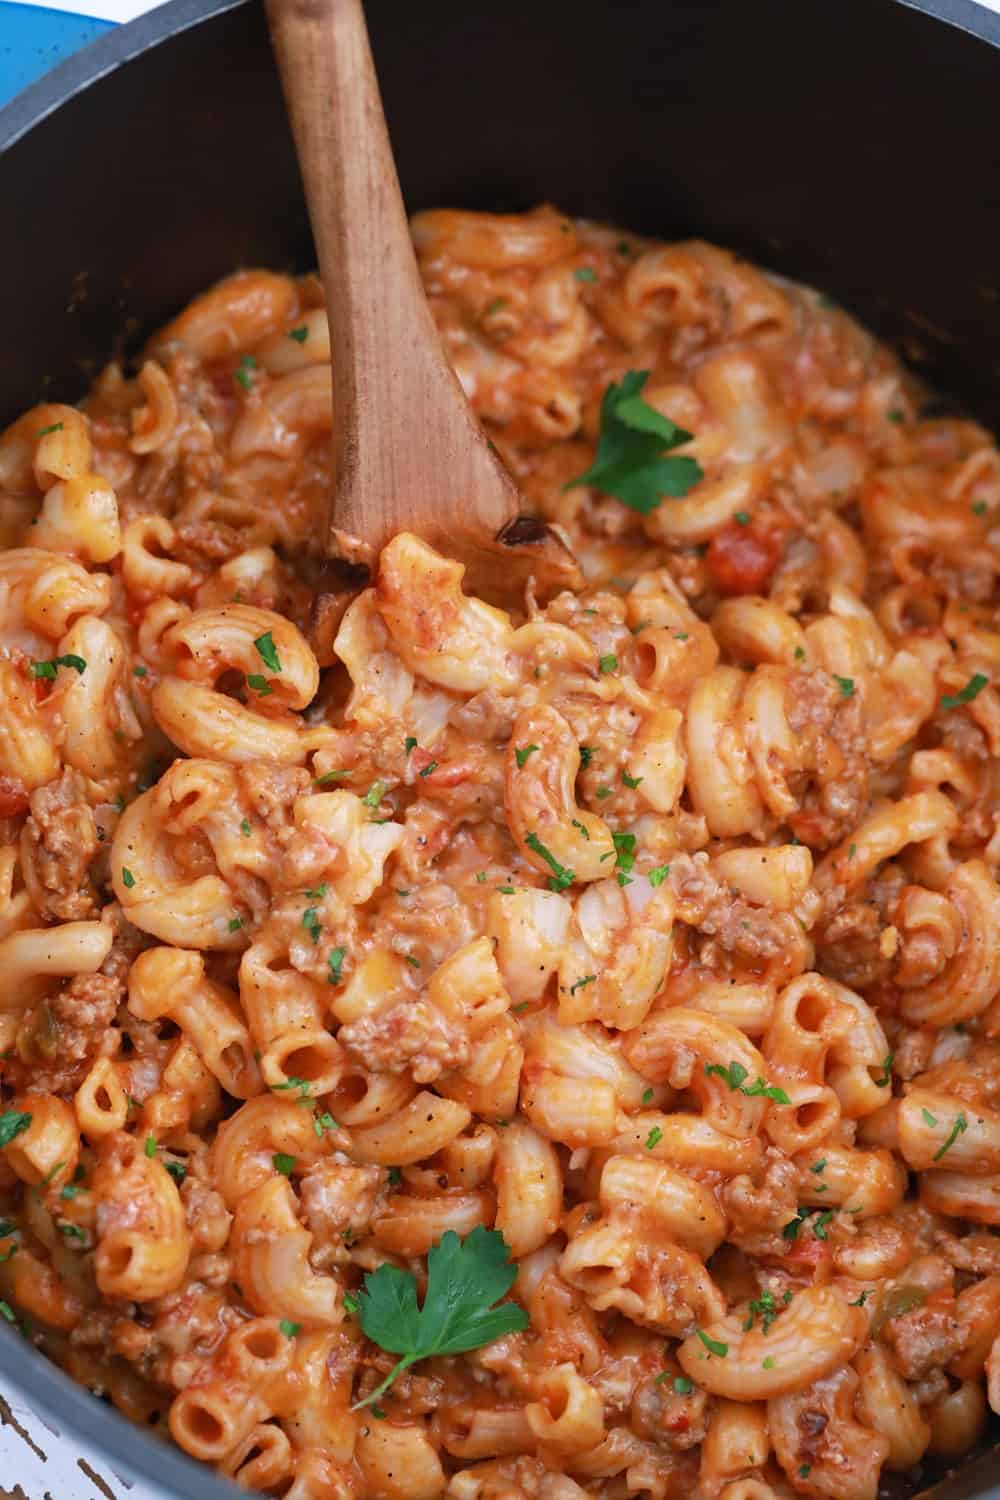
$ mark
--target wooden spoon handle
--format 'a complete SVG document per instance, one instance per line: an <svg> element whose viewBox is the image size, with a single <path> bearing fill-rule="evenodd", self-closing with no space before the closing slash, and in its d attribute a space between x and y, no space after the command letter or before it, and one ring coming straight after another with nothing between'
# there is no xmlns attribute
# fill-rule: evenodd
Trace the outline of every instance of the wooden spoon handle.
<svg viewBox="0 0 1000 1500"><path fill-rule="evenodd" d="M414 530L431 542L455 550L463 534L494 537L519 511L516 489L493 456L444 355L422 287L385 123L360 0L268 0L268 14L307 195L329 314L334 382L334 452L333 553L352 555L351 536L363 539L368 557L400 529Z"/></svg>
<svg viewBox="0 0 1000 1500"><path fill-rule="evenodd" d="M368 569L385 543L400 530L410 530L468 564L467 585L496 599L513 600L532 579L540 597L580 583L579 569L564 542L541 522L519 515L518 491L487 441L446 358L423 291L390 146L360 0L266 0L272 37L300 162L326 296L331 339L335 415L332 444L334 484L327 550L330 556Z"/></svg>

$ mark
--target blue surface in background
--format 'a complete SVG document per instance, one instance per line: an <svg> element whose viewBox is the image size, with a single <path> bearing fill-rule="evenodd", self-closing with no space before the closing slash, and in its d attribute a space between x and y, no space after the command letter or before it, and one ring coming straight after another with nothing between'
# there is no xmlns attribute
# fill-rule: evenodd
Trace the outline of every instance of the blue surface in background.
<svg viewBox="0 0 1000 1500"><path fill-rule="evenodd" d="M112 23L90 19L57 11L39 10L33 6L0 1L0 108L18 92L74 52L112 27Z"/></svg>

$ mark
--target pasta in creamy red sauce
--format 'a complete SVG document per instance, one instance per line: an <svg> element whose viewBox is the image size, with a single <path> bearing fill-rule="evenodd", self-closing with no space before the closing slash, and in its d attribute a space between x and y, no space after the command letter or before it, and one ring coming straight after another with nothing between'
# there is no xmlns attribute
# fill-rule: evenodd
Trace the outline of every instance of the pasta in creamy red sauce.
<svg viewBox="0 0 1000 1500"><path fill-rule="evenodd" d="M875 1500L881 1474L972 1449L1000 1401L1000 668L1000 462L992 436L969 420L941 418L892 355L827 299L702 243L658 244L544 208L522 216L426 212L412 226L427 290L449 359L532 512L560 527L582 564L586 587L509 615L462 592L462 567L405 533L384 549L373 585L349 602L329 590L320 553L332 411L328 335L319 280L247 270L210 289L151 341L134 377L110 364L80 407L37 405L0 436L0 1033L0 1313L79 1381L248 1489L301 1500L789 1499Z"/></svg>

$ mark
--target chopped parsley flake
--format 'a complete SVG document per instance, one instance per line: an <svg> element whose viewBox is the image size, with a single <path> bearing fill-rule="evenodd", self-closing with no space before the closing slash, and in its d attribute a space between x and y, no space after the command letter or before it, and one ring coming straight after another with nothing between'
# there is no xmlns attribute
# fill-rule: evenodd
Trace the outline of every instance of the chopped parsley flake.
<svg viewBox="0 0 1000 1500"><path fill-rule="evenodd" d="M690 1394L694 1388L693 1382L688 1377L680 1376L673 1379L673 1389L676 1394L683 1395Z"/></svg>
<svg viewBox="0 0 1000 1500"><path fill-rule="evenodd" d="M596 982L596 974L587 974L573 983L569 988L570 995L574 994L580 989L591 983Z"/></svg>
<svg viewBox="0 0 1000 1500"><path fill-rule="evenodd" d="M980 673L975 673L966 684L956 695L943 695L940 701L942 708L949 710L974 701L989 681L988 677Z"/></svg>
<svg viewBox="0 0 1000 1500"><path fill-rule="evenodd" d="M553 876L549 882L550 889L554 891L562 891L574 883L576 877L572 870L562 865L540 840L536 832L529 832L525 839L526 845L539 855L553 871Z"/></svg>
<svg viewBox="0 0 1000 1500"><path fill-rule="evenodd" d="M728 1352L728 1344L720 1341L714 1340L701 1329L697 1329L696 1333L699 1340L709 1352L709 1353L721 1358L727 1357Z"/></svg>
<svg viewBox="0 0 1000 1500"><path fill-rule="evenodd" d="M282 668L271 630L254 639L253 645L267 668L274 672L281 673Z"/></svg>
<svg viewBox="0 0 1000 1500"><path fill-rule="evenodd" d="M590 763L596 751L593 747L582 744L578 746L580 757L580 770L585 769Z"/></svg>
<svg viewBox="0 0 1000 1500"><path fill-rule="evenodd" d="M855 686L853 678L843 677L836 674L832 674L837 684L841 694L845 698L849 698L853 695Z"/></svg>
<svg viewBox="0 0 1000 1500"><path fill-rule="evenodd" d="M151 1134L146 1137L144 1148L145 1156L150 1159L155 1158L157 1147L157 1143L156 1138Z"/></svg>
<svg viewBox="0 0 1000 1500"><path fill-rule="evenodd" d="M653 1126L650 1130L645 1142L645 1150L652 1150L659 1142L662 1138L663 1134L662 1129L658 1126Z"/></svg>
<svg viewBox="0 0 1000 1500"><path fill-rule="evenodd" d="M628 789L637 789L645 777L633 777L627 771L623 770L621 774L621 779L623 783Z"/></svg>
<svg viewBox="0 0 1000 1500"><path fill-rule="evenodd" d="M890 1052L883 1060L881 1064L882 1072L882 1076L874 1080L877 1087L882 1088L889 1086L891 1082L891 1073L894 1057L894 1053Z"/></svg>
<svg viewBox="0 0 1000 1500"><path fill-rule="evenodd" d="M286 1337L290 1339L294 1338L301 1330L301 1324L285 1319L281 1319L279 1325L281 1333Z"/></svg>
<svg viewBox="0 0 1000 1500"><path fill-rule="evenodd" d="M654 1094L652 1087L647 1087L643 1092L641 1101L644 1106L648 1105L652 1102Z"/></svg>
<svg viewBox="0 0 1000 1500"><path fill-rule="evenodd" d="M937 1119L928 1109L922 1108L921 1113L924 1120L929 1126L933 1127L937 1125Z"/></svg>
<svg viewBox="0 0 1000 1500"><path fill-rule="evenodd" d="M122 866L122 882L126 889L131 889L135 886L136 882L134 875L128 867Z"/></svg>
<svg viewBox="0 0 1000 1500"><path fill-rule="evenodd" d="M302 919L302 925L310 934L314 944L319 942L321 933L321 924L316 907L310 907L305 910Z"/></svg>
<svg viewBox="0 0 1000 1500"><path fill-rule="evenodd" d="M617 670L619 665L617 656L612 653L600 657L599 662L599 669L602 674L608 674Z"/></svg>
<svg viewBox="0 0 1000 1500"><path fill-rule="evenodd" d="M585 283L595 283L598 279L596 272L590 267L583 266L575 269L573 273L574 277L578 282Z"/></svg>
<svg viewBox="0 0 1000 1500"><path fill-rule="evenodd" d="M304 344L307 340L309 335L309 330L307 326L306 325L289 330L288 337L300 344Z"/></svg>
<svg viewBox="0 0 1000 1500"><path fill-rule="evenodd" d="M249 837L251 834L251 825L248 819L244 818L241 822L241 832L245 837Z"/></svg>
<svg viewBox="0 0 1000 1500"><path fill-rule="evenodd" d="M964 1112L959 1112L955 1119L948 1137L933 1158L934 1163L942 1158L962 1133L968 1129L968 1122Z"/></svg>
<svg viewBox="0 0 1000 1500"><path fill-rule="evenodd" d="M341 982L341 975L342 965L347 951L343 946L332 949L328 956L329 975L327 980L332 984L337 984Z"/></svg>
<svg viewBox="0 0 1000 1500"><path fill-rule="evenodd" d="M244 390L251 391L253 384L251 372L257 365L257 359L252 355L246 355L241 358L238 369L234 372L234 377Z"/></svg>
<svg viewBox="0 0 1000 1500"><path fill-rule="evenodd" d="M651 886L655 888L660 886L669 875L671 867L669 863L655 867L648 872L647 877Z"/></svg>
<svg viewBox="0 0 1000 1500"><path fill-rule="evenodd" d="M82 675L86 669L87 664L85 659L76 654L65 654L49 660L40 661L32 660L29 666L29 673L32 678L52 680L56 678L58 668L63 667L75 670L78 674Z"/></svg>
<svg viewBox="0 0 1000 1500"><path fill-rule="evenodd" d="M272 1161L275 1168L282 1175L289 1177L294 1169L296 1164L296 1157L285 1153L277 1152L272 1157Z"/></svg>
<svg viewBox="0 0 1000 1500"><path fill-rule="evenodd" d="M535 743L515 749L515 757L518 768L523 768L531 754L535 752L540 748Z"/></svg>
<svg viewBox="0 0 1000 1500"><path fill-rule="evenodd" d="M270 695L273 691L272 685L262 674L254 673L247 673L246 678L248 686L262 697Z"/></svg>

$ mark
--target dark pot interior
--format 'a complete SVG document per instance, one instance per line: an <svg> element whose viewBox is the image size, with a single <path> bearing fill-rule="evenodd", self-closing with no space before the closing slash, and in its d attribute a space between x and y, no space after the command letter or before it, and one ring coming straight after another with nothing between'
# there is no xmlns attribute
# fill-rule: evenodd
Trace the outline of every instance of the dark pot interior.
<svg viewBox="0 0 1000 1500"><path fill-rule="evenodd" d="M568 210L661 236L703 235L827 290L901 347L934 386L1000 429L1000 137L994 117L1000 89L1000 18L964 0L710 0L512 0L502 8L463 0L370 0L367 10L404 192L411 210L436 204L514 210L548 199ZM95 44L0 112L0 192L6 233L0 238L5 356L0 377L0 424L43 395L74 400L117 342L131 346L213 279L243 264L304 268L313 263L309 231L260 4L252 0L176 0ZM210 1500L237 1492L139 1434L42 1360L4 1327L0 1329L0 1379L123 1465L190 1500ZM939 1500L1000 1497L1000 1462L994 1453L944 1481ZM930 1468L891 1487L904 1494L937 1477Z"/></svg>

